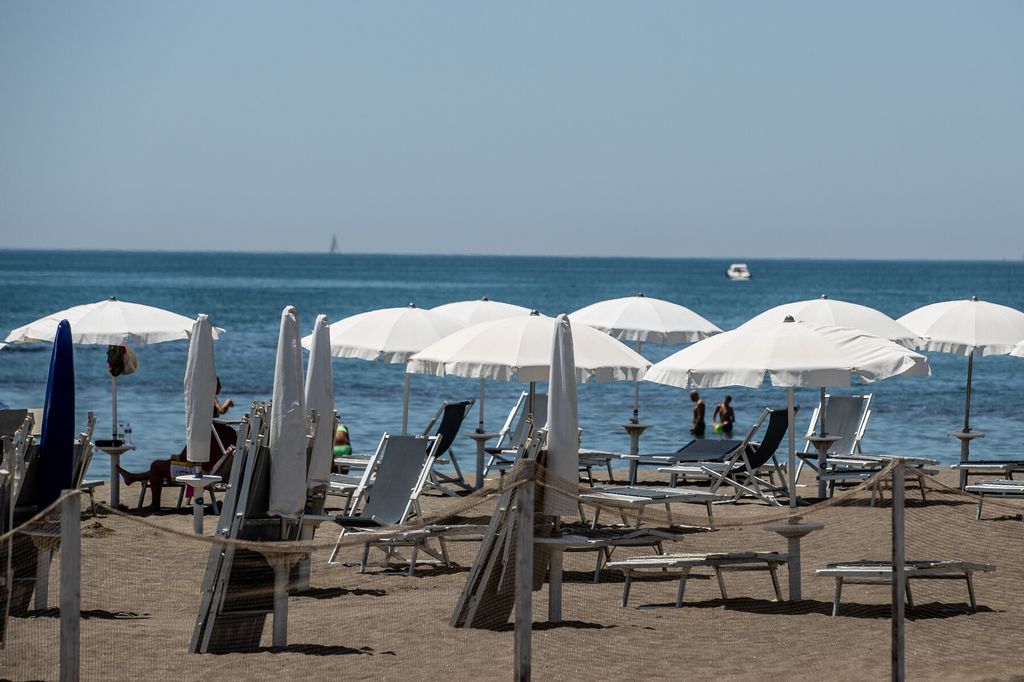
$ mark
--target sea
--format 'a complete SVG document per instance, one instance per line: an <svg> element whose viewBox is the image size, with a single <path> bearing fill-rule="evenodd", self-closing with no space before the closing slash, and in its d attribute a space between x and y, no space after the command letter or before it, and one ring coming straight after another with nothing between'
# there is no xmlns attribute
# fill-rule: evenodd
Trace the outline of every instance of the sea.
<svg viewBox="0 0 1024 682"><path fill-rule="evenodd" d="M641 293L686 305L724 329L734 328L759 312L782 303L822 296L864 304L896 317L927 303L973 296L1024 310L1024 261L991 262L820 260L747 260L753 277L744 283L726 278L727 259L695 259L347 254L212 253L0 250L0 331L6 332L57 310L110 297L165 308L190 317L203 312L226 331L214 347L224 397L236 402L229 415L240 416L251 402L270 398L281 309L296 306L303 330L309 331L317 314L324 313L333 321L364 311L411 304L427 307L485 296L556 315L602 300ZM932 377L896 378L835 392L873 394L872 414L863 444L865 452L925 456L949 463L958 460L959 444L945 434L962 426L967 361L961 356L929 352ZM121 458L128 469L144 469L150 460L180 452L184 439L183 379L188 343L184 341L137 347L139 371L118 381L118 420L131 424L136 450ZM336 357L334 364L336 403L357 451L371 451L384 431L400 432L404 366ZM972 444L972 456L994 458L1024 457L1024 358L988 357L975 361L971 426L986 435ZM632 416L633 384L623 382L580 386L579 405L584 447L626 452L630 443L622 425ZM688 441L692 406L684 390L642 383L640 420L651 425L641 439L641 452L671 452ZM0 403L13 407L43 406L51 348L47 343L12 347L0 351ZM76 402L80 429L89 410L97 415L99 437L110 431L111 389L104 346L75 346ZM479 398L478 380L414 375L411 382L410 431L421 431L443 400ZM765 408L785 406L785 388L703 390L709 409L727 394L732 395L740 435ZM491 380L486 387L485 428L497 431L525 385ZM804 434L818 395L817 389L798 389L798 434ZM643 354L654 363L681 347L644 344ZM91 475L107 472L107 458L97 454ZM463 460L472 462L472 443L465 440ZM476 428L476 413L469 415L464 432Z"/></svg>

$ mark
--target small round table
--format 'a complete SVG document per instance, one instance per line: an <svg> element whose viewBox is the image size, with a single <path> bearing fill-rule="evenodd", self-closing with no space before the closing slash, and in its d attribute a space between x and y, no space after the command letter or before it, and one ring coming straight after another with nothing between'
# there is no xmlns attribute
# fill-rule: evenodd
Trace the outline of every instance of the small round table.
<svg viewBox="0 0 1024 682"><path fill-rule="evenodd" d="M120 443L116 445L105 445L103 441L97 441L95 445L96 449L108 455L111 461L110 486L110 504L112 508L116 509L120 506L119 493L119 464L120 456L127 451L135 449L133 445L127 444L120 441L106 441L109 443Z"/></svg>
<svg viewBox="0 0 1024 682"><path fill-rule="evenodd" d="M831 446L836 442L841 439L841 437L824 434L807 437L807 440L816 448L818 455L818 465L819 473L824 473L826 465L828 452ZM826 481L819 476L818 479L818 497L822 499L826 497L827 491Z"/></svg>
<svg viewBox="0 0 1024 682"><path fill-rule="evenodd" d="M216 475L190 474L176 477L175 482L193 487L195 491L193 498L193 508L194 518L193 522L194 534L203 535L204 502L203 497L203 491L209 486L222 481L222 477Z"/></svg>
<svg viewBox="0 0 1024 682"><path fill-rule="evenodd" d="M960 462L965 463L969 461L970 442L977 438L982 438L985 436L984 432L976 431L964 431L955 431L947 432L947 436L956 437L960 442ZM964 469L960 469L960 488L963 489L967 481L967 471Z"/></svg>
<svg viewBox="0 0 1024 682"><path fill-rule="evenodd" d="M824 528L824 524L820 522L801 522L796 516L788 521L763 525L764 530L776 533L787 539L788 548L787 552L789 560L788 567L789 584L788 588L790 601L801 601L801 551L800 544L801 538L810 533Z"/></svg>
<svg viewBox="0 0 1024 682"><path fill-rule="evenodd" d="M476 445L476 473L474 489L481 489L484 484L484 475L486 448L486 442L500 435L499 433L475 431L465 436L475 441Z"/></svg>

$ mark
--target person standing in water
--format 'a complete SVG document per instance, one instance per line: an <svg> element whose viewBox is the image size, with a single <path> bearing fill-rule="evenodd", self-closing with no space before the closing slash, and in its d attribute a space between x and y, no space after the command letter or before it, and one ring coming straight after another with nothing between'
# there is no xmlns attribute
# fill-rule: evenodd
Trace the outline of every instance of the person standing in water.
<svg viewBox="0 0 1024 682"><path fill-rule="evenodd" d="M713 413L713 427L716 432L728 434L732 433L735 420L734 410L731 406L731 395L726 395L722 403L718 404Z"/></svg>
<svg viewBox="0 0 1024 682"><path fill-rule="evenodd" d="M699 394L696 390L692 390L689 395L691 400L695 405L693 412L693 425L689 431L697 438L701 438L705 435L706 425L705 419L706 409L704 401L700 398Z"/></svg>

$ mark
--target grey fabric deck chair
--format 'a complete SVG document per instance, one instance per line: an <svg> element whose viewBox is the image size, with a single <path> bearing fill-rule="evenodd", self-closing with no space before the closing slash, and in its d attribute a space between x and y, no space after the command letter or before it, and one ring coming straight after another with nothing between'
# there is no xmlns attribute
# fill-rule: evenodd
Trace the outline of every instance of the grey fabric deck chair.
<svg viewBox="0 0 1024 682"><path fill-rule="evenodd" d="M770 493L781 491L787 492L784 478L780 479L780 485L771 480L772 469L768 474L769 478L760 470L772 460L774 472L779 469L775 455L788 429L788 410L766 408L750 434L756 433L767 419L764 436L760 442L754 442L749 434L745 446L736 449L724 462L709 461L678 465L659 469L675 475L681 474L693 477L702 475L710 481L709 492L714 493L723 485L731 485L735 491L732 501L737 501L745 494L754 496L771 504L780 504Z"/></svg>
<svg viewBox="0 0 1024 682"><path fill-rule="evenodd" d="M826 434L840 438L830 447L829 454L842 455L862 454L861 445L871 414L870 406L873 394L847 396L826 394L824 404L819 404L812 412L805 439L817 434L821 411L824 407ZM798 458L797 477L804 466L808 466L817 472L819 468L818 453L808 440Z"/></svg>
<svg viewBox="0 0 1024 682"><path fill-rule="evenodd" d="M342 527L328 563L334 563L341 546L342 538L348 533L381 529L406 523L411 517L423 518L418 498L427 482L440 442L438 438L418 436L402 436L385 434L374 462L374 483L365 496L366 501L356 515L337 516L333 519ZM390 549L386 549L387 559L391 554ZM435 556L428 548L424 547L425 551Z"/></svg>
<svg viewBox="0 0 1024 682"><path fill-rule="evenodd" d="M530 433L528 421L528 392L523 392L506 419L505 423L499 434L499 438L495 445L486 449L489 456L484 471L485 476L494 468L507 467L513 465L518 452ZM533 429L541 429L545 427L547 415L547 395L543 393L534 393L534 410Z"/></svg>

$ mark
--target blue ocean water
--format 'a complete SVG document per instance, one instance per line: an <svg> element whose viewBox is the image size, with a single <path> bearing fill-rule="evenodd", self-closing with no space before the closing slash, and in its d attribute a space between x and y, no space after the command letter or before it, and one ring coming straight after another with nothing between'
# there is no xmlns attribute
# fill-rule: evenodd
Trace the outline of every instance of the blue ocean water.
<svg viewBox="0 0 1024 682"><path fill-rule="evenodd" d="M423 307L484 296L559 314L599 300L641 292L688 306L727 330L774 305L822 295L868 305L896 317L929 302L972 296L1024 309L1024 262L940 262L773 260L748 260L754 278L748 282L731 282L724 276L727 260L602 258L127 252L0 251L0 329L3 333L56 310L109 297L163 307L191 317L202 311L227 332L216 345L216 361L224 392L239 405L270 398L280 310L294 304L306 331L321 311L336 320L361 311L413 303ZM932 378L893 379L873 384L873 413L864 444L867 452L920 454L950 461L957 459L958 443L944 434L962 425L966 359L932 352ZM176 342L137 348L140 371L119 381L119 418L132 424L137 450L125 458L130 469L181 449L184 425L182 383L188 343ZM335 358L336 400L357 450L371 450L383 430L400 430L403 367ZM972 426L988 434L971 448L978 456L1022 456L1020 442L1024 432L1024 359L994 356L975 363ZM585 447L624 451L629 441L619 425L631 416L633 388L629 383L583 385L579 394ZM644 383L640 416L655 426L642 437L643 452L671 451L688 440L689 401L683 390ZM0 351L0 402L13 406L42 406L51 347L43 344ZM100 434L110 429L110 384L105 365L105 347L77 346L75 352L80 424L87 409L98 414ZM425 424L441 400L478 397L477 380L413 376L410 427ZM785 405L783 388L705 390L704 397L711 406L727 392L733 394L740 432L766 407ZM523 386L514 383L488 382L486 428L496 431ZM798 419L801 433L818 398L816 389L798 390L796 399L807 408ZM657 362L679 348L647 344L643 354ZM94 475L107 463L96 457Z"/></svg>

